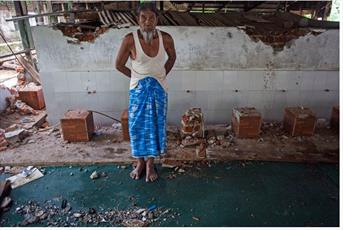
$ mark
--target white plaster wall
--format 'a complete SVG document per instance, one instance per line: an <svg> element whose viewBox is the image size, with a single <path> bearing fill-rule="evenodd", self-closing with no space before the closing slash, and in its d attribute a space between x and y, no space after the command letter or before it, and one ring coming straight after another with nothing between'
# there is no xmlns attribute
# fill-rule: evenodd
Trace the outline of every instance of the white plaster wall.
<svg viewBox="0 0 343 230"><path fill-rule="evenodd" d="M272 48L260 42L254 42L242 31L236 28L224 27L209 28L205 27L161 27L159 28L170 33L174 38L177 54L177 60L174 68L167 78L169 85L168 122L174 124L178 124L182 113L191 106L200 106L203 110L206 122L211 123L222 123L229 122L232 108L236 106L254 106L262 112L264 118L268 120L281 120L284 106L309 106L316 112L318 117L329 117L332 106L338 104L339 96L339 30L329 30L317 36L307 35L291 42L280 52L274 52ZM121 111L128 106L128 93L129 79L114 69L114 64L116 54L122 38L125 34L136 29L135 27L117 30L113 29L103 34L92 43L84 42L78 45L66 42L72 38L64 37L62 32L43 26L33 28L33 35L39 60L39 69L43 84L46 103L50 122L56 123L67 109L82 108L100 111L119 118ZM110 123L111 120L95 115L97 123ZM94 89L97 93L87 94Z"/></svg>

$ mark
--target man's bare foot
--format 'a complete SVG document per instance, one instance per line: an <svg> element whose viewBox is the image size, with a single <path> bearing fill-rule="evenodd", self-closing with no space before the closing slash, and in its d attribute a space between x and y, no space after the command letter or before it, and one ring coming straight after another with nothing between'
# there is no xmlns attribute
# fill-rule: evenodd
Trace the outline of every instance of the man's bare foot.
<svg viewBox="0 0 343 230"><path fill-rule="evenodd" d="M154 158L151 157L150 159L149 157L146 163L146 182L151 182L155 181L158 177L158 176L154 168Z"/></svg>
<svg viewBox="0 0 343 230"><path fill-rule="evenodd" d="M145 159L142 158L138 159L137 164L138 165L134 168L135 169L131 171L130 176L132 179L136 180L140 179L140 177L142 173L145 168L146 165L144 160Z"/></svg>

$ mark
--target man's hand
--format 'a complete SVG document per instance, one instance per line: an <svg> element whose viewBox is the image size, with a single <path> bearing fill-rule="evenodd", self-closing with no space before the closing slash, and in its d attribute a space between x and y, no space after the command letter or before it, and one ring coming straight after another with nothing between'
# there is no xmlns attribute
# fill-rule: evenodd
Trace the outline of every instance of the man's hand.
<svg viewBox="0 0 343 230"><path fill-rule="evenodd" d="M132 32L131 34L126 35L123 40L118 53L117 56L115 65L116 69L128 77L131 78L131 70L125 66L130 55L131 50L131 46L132 48L134 44Z"/></svg>

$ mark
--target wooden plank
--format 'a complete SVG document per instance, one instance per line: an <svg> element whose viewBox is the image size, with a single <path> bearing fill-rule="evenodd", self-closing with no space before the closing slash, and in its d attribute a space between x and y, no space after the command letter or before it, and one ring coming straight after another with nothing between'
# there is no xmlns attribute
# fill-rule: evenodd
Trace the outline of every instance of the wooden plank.
<svg viewBox="0 0 343 230"><path fill-rule="evenodd" d="M35 82L41 85L41 80L40 82L39 74L31 64L23 57L19 55L17 57L21 65L26 69L33 79L34 81Z"/></svg>
<svg viewBox="0 0 343 230"><path fill-rule="evenodd" d="M177 12L178 17L182 18L185 24L183 25L186 26L198 26L198 24L196 20L191 14L187 13L178 12L178 14Z"/></svg>

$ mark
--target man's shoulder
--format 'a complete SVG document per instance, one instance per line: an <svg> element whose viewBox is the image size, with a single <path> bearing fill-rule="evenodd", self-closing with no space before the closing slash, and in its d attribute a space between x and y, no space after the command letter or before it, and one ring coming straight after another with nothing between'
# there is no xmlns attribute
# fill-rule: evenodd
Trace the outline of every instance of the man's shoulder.
<svg viewBox="0 0 343 230"><path fill-rule="evenodd" d="M170 38L172 38L172 36L168 33L164 31L160 30L161 33L163 37Z"/></svg>
<svg viewBox="0 0 343 230"><path fill-rule="evenodd" d="M172 36L168 33L163 31L160 31L165 42L168 41L166 42L171 41L173 40Z"/></svg>
<svg viewBox="0 0 343 230"><path fill-rule="evenodd" d="M127 34L126 34L123 39L123 40L129 44L133 43L134 42L133 33L131 32Z"/></svg>
<svg viewBox="0 0 343 230"><path fill-rule="evenodd" d="M130 32L128 33L124 36L124 39L133 39L133 32Z"/></svg>

